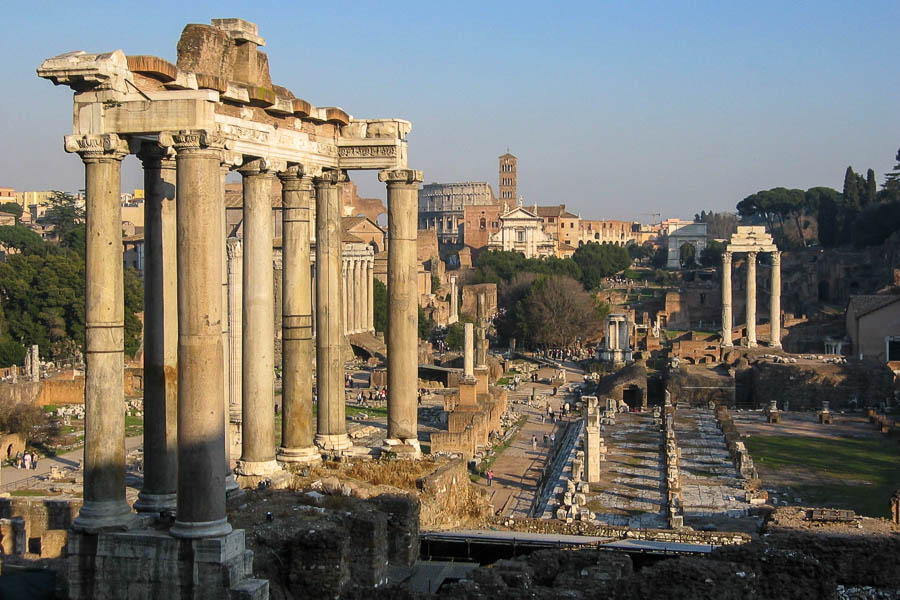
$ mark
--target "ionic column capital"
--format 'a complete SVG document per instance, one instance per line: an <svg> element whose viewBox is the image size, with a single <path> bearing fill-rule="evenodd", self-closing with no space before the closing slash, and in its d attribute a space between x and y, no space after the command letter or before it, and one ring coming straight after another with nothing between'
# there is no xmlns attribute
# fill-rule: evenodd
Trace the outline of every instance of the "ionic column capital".
<svg viewBox="0 0 900 600"><path fill-rule="evenodd" d="M163 146L171 146L175 149L176 153L183 153L201 151L207 150L220 151L225 148L225 140L224 136L205 130L183 130L175 132L161 132L159 135L159 144Z"/></svg>
<svg viewBox="0 0 900 600"><path fill-rule="evenodd" d="M337 185L345 182L349 179L345 171L341 170L323 170L322 173L313 177L313 182L317 187L326 186Z"/></svg>
<svg viewBox="0 0 900 600"><path fill-rule="evenodd" d="M423 182L424 179L422 170L402 169L391 169L379 171L378 177L379 181L392 185L417 185Z"/></svg>
<svg viewBox="0 0 900 600"><path fill-rule="evenodd" d="M174 168L175 160L175 153L173 148L169 146L161 146L156 142L137 139L128 140L130 151L141 161L144 168L163 167L170 168Z"/></svg>
<svg viewBox="0 0 900 600"><path fill-rule="evenodd" d="M220 167L223 172L226 173L242 165L244 161L244 156L240 153L234 152L227 150L223 150L221 153L221 158Z"/></svg>
<svg viewBox="0 0 900 600"><path fill-rule="evenodd" d="M264 158L258 158L244 163L236 170L244 176L258 176L256 175L270 176L285 170L287 167L286 162L281 160L275 160Z"/></svg>
<svg viewBox="0 0 900 600"><path fill-rule="evenodd" d="M64 137L64 147L66 152L77 153L86 161L111 160L120 161L131 152L127 140L115 134L103 134L101 135L68 135Z"/></svg>

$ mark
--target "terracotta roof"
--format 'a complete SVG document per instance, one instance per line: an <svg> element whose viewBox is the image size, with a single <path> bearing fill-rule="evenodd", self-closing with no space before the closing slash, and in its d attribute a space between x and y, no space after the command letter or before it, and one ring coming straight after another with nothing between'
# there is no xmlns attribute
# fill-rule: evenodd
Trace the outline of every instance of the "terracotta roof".
<svg viewBox="0 0 900 600"><path fill-rule="evenodd" d="M566 213L565 205L561 205L549 206L537 206L536 209L537 215L542 217L549 216L553 216L557 217L562 216Z"/></svg>
<svg viewBox="0 0 900 600"><path fill-rule="evenodd" d="M574 251L576 248L572 246L565 242L559 242L559 249L562 250L566 251L570 250Z"/></svg>
<svg viewBox="0 0 900 600"><path fill-rule="evenodd" d="M848 311L853 311L856 319L882 308L899 300L900 300L900 295L886 294L875 294L871 295L857 295L851 296L848 305Z"/></svg>
<svg viewBox="0 0 900 600"><path fill-rule="evenodd" d="M562 218L570 218L579 219L580 217L567 211L564 212L564 213L559 216Z"/></svg>

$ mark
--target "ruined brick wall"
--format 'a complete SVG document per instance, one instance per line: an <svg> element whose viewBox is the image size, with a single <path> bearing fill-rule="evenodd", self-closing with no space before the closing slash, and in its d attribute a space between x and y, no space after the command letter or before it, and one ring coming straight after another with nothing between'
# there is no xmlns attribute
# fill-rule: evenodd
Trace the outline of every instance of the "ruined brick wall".
<svg viewBox="0 0 900 600"><path fill-rule="evenodd" d="M80 499L59 500L47 498L9 497L11 498L0 498L0 518L7 519L17 517L24 519L25 525L25 534L29 551L37 553L41 551L41 538L48 532L54 532L69 529L82 504Z"/></svg>
<svg viewBox="0 0 900 600"><path fill-rule="evenodd" d="M459 309L460 314L468 315L475 319L477 308L477 298L480 293L484 293L486 297L486 308L488 315L494 314L497 309L497 288L496 284L490 283L484 284L468 285L462 286L462 302Z"/></svg>
<svg viewBox="0 0 900 600"><path fill-rule="evenodd" d="M752 367L752 399L757 407L765 406L770 400L789 400L791 410L819 410L823 401L829 401L832 410L849 408L855 404L859 408L876 405L893 395L893 374L885 365L869 361L848 360L847 364L780 364L759 361Z"/></svg>

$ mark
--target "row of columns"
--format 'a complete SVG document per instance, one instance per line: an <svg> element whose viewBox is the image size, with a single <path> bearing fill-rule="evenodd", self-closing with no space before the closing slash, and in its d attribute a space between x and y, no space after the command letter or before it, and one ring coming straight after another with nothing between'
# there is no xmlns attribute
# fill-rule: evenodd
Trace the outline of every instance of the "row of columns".
<svg viewBox="0 0 900 600"><path fill-rule="evenodd" d="M345 317L345 333L374 332L374 290L373 286L374 270L374 262L371 256L355 256L351 254L343 256L342 267L343 283L344 283L342 300Z"/></svg>
<svg viewBox="0 0 900 600"><path fill-rule="evenodd" d="M274 434L274 308L270 185L276 173L283 185L283 230L282 327L284 376L282 447L277 450L280 461L316 460L321 449L340 452L352 445L346 433L343 380L344 332L340 185L347 177L339 170L306 175L300 166L255 159L241 166L244 196L244 245L225 243L224 175L243 158L227 156L222 137L200 130L160 135L159 144L139 141L132 146L116 135L66 137L66 149L81 154L85 167L86 213L86 300L85 465L84 502L73 526L88 531L132 526L136 520L125 499L124 390L124 318L120 191L121 160L129 153L136 152L144 165L146 249L145 290L145 482L134 508L150 512L176 509L171 535L194 538L225 535L232 530L225 515L225 494L231 474L227 451L227 420L236 410L237 398L226 390L241 390L242 450L237 472L260 476L276 470ZM417 332L415 218L420 171L388 170L378 175L387 184L391 249L389 257L388 374L388 436L396 443L416 443ZM312 283L310 264L310 208L316 196L316 355L318 366L318 417L313 430L312 357L313 350ZM361 261L353 264L354 301L372 301L371 286L365 286ZM241 305L241 323L226 320L227 302ZM223 292L240 275L240 298ZM241 273L225 257L242 256Z"/></svg>
<svg viewBox="0 0 900 600"><path fill-rule="evenodd" d="M771 251L770 293L770 347L781 347L780 321L781 317L780 301L781 289L781 251ZM733 255L733 251L726 251L723 255L722 294L722 345L726 347L733 347L732 332L733 323L732 302L732 287L731 276ZM747 255L746 290L746 319L747 341L748 347L754 347L758 345L756 333L756 267L758 251L749 251Z"/></svg>

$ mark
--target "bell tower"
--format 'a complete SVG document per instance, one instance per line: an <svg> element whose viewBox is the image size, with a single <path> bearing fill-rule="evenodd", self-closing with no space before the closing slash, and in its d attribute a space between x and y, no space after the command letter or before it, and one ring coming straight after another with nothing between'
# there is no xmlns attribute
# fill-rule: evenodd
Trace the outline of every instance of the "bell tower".
<svg viewBox="0 0 900 600"><path fill-rule="evenodd" d="M518 198L517 189L517 159L513 154L507 153L499 157L499 199L504 205L513 206Z"/></svg>

